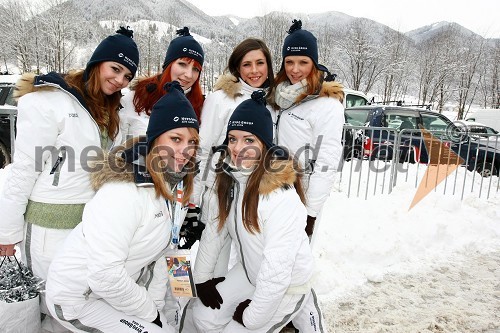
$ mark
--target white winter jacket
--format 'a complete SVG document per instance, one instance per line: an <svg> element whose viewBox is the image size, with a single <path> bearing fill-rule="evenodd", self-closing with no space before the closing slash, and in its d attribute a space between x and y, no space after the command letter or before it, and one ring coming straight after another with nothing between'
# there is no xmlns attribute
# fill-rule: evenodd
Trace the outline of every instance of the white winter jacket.
<svg viewBox="0 0 500 333"><path fill-rule="evenodd" d="M103 171L92 175L93 185L97 191L95 197L86 204L82 221L69 235L62 248L55 257L50 266L46 285L47 295L54 304L65 305L83 304L96 299L102 299L119 311L136 316L150 322L154 320L164 304L164 298L168 283L167 266L164 252L170 243L172 222L170 211L164 198L156 196L153 186L137 186L134 182L131 172L116 172L120 163L116 163L113 170L106 165Z"/></svg>
<svg viewBox="0 0 500 333"><path fill-rule="evenodd" d="M120 111L120 127L122 132L123 138L123 142L130 138L135 137L142 135L146 135L146 131L148 126L149 120L150 117L145 113L137 114L133 103L133 99L135 94L135 90L131 90L121 98L121 102L122 108Z"/></svg>
<svg viewBox="0 0 500 333"><path fill-rule="evenodd" d="M101 134L98 126L80 100L73 94L64 88L65 83L60 76L52 74L37 77L33 74L24 74L17 86L21 96L18 102L17 131L15 146L14 161L6 177L3 192L0 196L0 244L15 244L23 240L24 213L29 199L36 202L54 204L86 204L95 194L91 187L87 162L97 155L97 151L101 149ZM56 153L51 154L50 147L57 149ZM118 143L122 139L119 132L117 138Z"/></svg>
<svg viewBox="0 0 500 333"><path fill-rule="evenodd" d="M258 210L260 233L252 234L245 229L242 222L242 200L248 177L237 171L230 172L235 181L234 190L234 200L227 220L221 231L217 231L218 224L217 213L217 199L213 196L209 206L210 212L202 212L202 217L209 217L209 220L205 220L206 226L200 242L193 275L196 283L200 283L214 277L213 271L220 251L226 238L230 237L236 244L239 260L242 264L249 282L256 287L251 303L245 311L244 320L246 328L255 329L269 321L285 293L300 290L305 294L311 290L309 284L313 271L314 263L307 235L304 230L306 223L306 209L293 187L296 176L291 161L275 161L272 169L280 172L269 172L264 175L259 188L260 193Z"/></svg>
<svg viewBox="0 0 500 333"><path fill-rule="evenodd" d="M301 163L305 169L304 186L306 193L308 215L315 217L320 213L323 205L330 194L343 152L342 141L342 135L344 120L344 109L342 104L343 94L342 86L335 82L325 82L319 95L306 97L301 103L293 105L289 108L271 112L275 126L275 144L287 147Z"/></svg>
<svg viewBox="0 0 500 333"><path fill-rule="evenodd" d="M214 88L214 92L208 95L204 102L201 114L200 139L200 148L197 154L200 164L200 172L195 179L195 186L191 201L199 206L205 186L212 187L215 179L215 166L217 162L218 154L213 156L212 151L212 147L221 145L225 138L229 119L236 107L242 102L250 98L252 93L263 88L255 88L244 82L241 78L239 79L230 74L227 74L220 77L217 81Z"/></svg>

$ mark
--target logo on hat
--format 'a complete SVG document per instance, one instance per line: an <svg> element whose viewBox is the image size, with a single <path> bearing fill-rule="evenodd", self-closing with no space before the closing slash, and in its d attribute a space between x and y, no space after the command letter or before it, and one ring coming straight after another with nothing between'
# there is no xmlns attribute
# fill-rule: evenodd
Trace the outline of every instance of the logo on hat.
<svg viewBox="0 0 500 333"><path fill-rule="evenodd" d="M175 122L179 121L179 117L177 116L173 118L174 122Z"/></svg>
<svg viewBox="0 0 500 333"><path fill-rule="evenodd" d="M288 46L287 48L288 52L290 50L290 46Z"/></svg>
<svg viewBox="0 0 500 333"><path fill-rule="evenodd" d="M187 50L187 48L183 48L183 52L186 52Z"/></svg>
<svg viewBox="0 0 500 333"><path fill-rule="evenodd" d="M118 56L118 57L122 58L124 56L123 53L119 53Z"/></svg>

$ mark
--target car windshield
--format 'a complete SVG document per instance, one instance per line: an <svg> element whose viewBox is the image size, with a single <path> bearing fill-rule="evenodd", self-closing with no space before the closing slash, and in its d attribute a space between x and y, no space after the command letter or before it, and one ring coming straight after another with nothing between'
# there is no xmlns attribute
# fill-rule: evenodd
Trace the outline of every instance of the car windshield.
<svg viewBox="0 0 500 333"><path fill-rule="evenodd" d="M369 110L368 109L364 110L356 109L347 109L345 110L346 122L347 124L355 126L363 126L367 123L368 119Z"/></svg>

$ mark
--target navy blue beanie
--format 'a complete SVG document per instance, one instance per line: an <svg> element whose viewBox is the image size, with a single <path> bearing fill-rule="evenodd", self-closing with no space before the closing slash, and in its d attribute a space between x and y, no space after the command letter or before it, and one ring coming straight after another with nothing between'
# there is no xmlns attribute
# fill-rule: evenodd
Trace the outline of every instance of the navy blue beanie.
<svg viewBox="0 0 500 333"><path fill-rule="evenodd" d="M265 105L265 92L262 90L252 92L251 99L245 100L238 105L232 114L229 120L224 145L228 145L228 135L230 130L239 130L249 132L258 137L268 149L274 146L273 141L273 124L270 112Z"/></svg>
<svg viewBox="0 0 500 333"><path fill-rule="evenodd" d="M189 127L199 130L199 125L196 114L191 104L186 97L181 86L176 80L172 82L166 83L164 88L166 92L154 105L152 109L146 133L147 139L147 147L148 153L154 140L163 133L176 128Z"/></svg>
<svg viewBox="0 0 500 333"><path fill-rule="evenodd" d="M110 61L116 62L121 64L131 71L133 77L135 75L139 61L139 53L138 48L134 40L132 39L133 35L133 31L127 28L121 27L116 31L117 34L109 36L103 40L101 42L94 51L86 66L84 74L84 81L87 81L92 67L96 64L101 62Z"/></svg>
<svg viewBox="0 0 500 333"><path fill-rule="evenodd" d="M202 67L204 60L204 52L201 46L193 37L190 33L188 27L185 27L176 31L178 37L171 41L167 50L165 59L162 68L164 69L173 61L179 58L187 57L196 60Z"/></svg>
<svg viewBox="0 0 500 333"><path fill-rule="evenodd" d="M315 36L310 32L302 29L302 24L301 20L294 20L292 25L288 31L289 35L285 38L282 50L282 69L284 63L285 57L290 56L307 56L312 59L313 63L318 70L325 72L329 72L326 66L318 64L318 51L317 40Z"/></svg>

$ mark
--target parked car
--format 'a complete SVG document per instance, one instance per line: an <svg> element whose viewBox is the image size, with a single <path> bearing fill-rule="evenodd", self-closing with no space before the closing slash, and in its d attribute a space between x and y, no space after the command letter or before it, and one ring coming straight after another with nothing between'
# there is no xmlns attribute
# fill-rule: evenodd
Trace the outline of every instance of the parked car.
<svg viewBox="0 0 500 333"><path fill-rule="evenodd" d="M468 121L455 121L454 123L457 127L461 128L469 134L473 138L491 147L495 148L500 149L500 133L491 127L478 122Z"/></svg>
<svg viewBox="0 0 500 333"><path fill-rule="evenodd" d="M361 107L347 108L345 111L346 123L356 126L364 126L361 136L355 136L351 144L363 147L363 157L373 159L391 160L395 157L398 162L423 163L433 162L437 156L444 152L434 150L437 154L430 154L425 144L421 129L422 128L430 132L437 139L442 142L464 160L464 164L470 171L475 170L483 176L498 175L500 168L500 150L489 146L476 139L460 128L443 115L427 109L406 107L375 105ZM437 141L432 143L431 149L436 149L440 146ZM399 151L399 156L394 156L395 151ZM451 154L448 158L452 158Z"/></svg>
<svg viewBox="0 0 500 333"><path fill-rule="evenodd" d="M12 118L11 115L16 113L16 102L13 97L13 93L16 82L20 75L0 75L0 169L4 167L11 162L11 143L13 139L12 137L10 123Z"/></svg>

